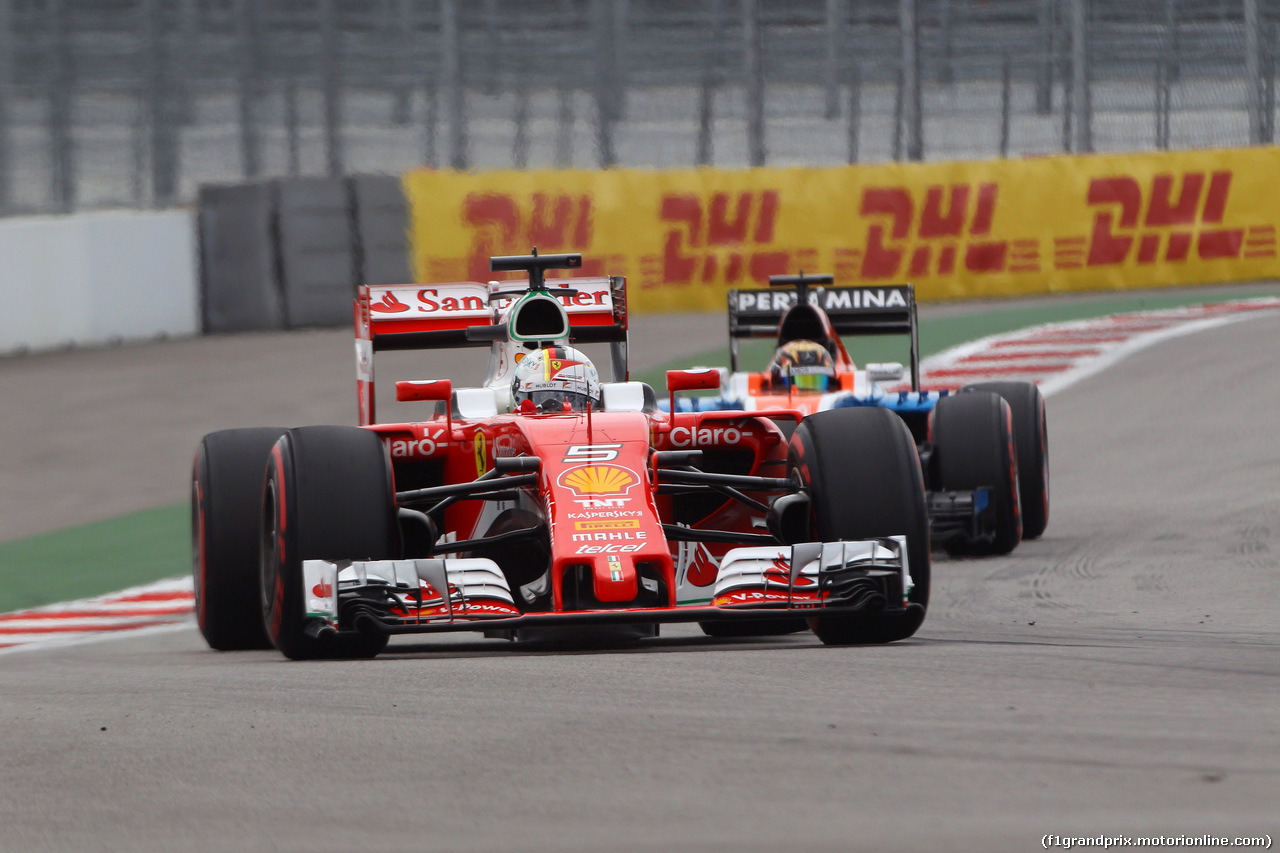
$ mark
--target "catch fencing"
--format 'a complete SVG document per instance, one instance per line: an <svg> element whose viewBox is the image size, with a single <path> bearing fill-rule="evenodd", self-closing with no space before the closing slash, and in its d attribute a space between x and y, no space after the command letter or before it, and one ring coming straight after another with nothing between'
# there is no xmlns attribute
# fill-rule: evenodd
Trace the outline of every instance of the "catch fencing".
<svg viewBox="0 0 1280 853"><path fill-rule="evenodd" d="M1266 144L1274 139L1279 0L0 0L0 214L115 207L165 207L193 202L203 183L372 172L397 173L423 165L457 169L827 165Z"/></svg>

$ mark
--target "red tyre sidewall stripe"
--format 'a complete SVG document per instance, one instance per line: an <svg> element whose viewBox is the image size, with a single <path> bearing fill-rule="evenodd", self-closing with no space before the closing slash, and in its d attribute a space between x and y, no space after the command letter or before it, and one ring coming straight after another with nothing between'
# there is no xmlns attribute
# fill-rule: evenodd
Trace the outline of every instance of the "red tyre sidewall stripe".
<svg viewBox="0 0 1280 853"><path fill-rule="evenodd" d="M206 626L206 606L207 539L205 519L206 512L204 491L201 484L200 473L200 460L203 453L203 447L197 454L195 462L194 481L197 523L197 581L195 590L197 622L202 632Z"/></svg>

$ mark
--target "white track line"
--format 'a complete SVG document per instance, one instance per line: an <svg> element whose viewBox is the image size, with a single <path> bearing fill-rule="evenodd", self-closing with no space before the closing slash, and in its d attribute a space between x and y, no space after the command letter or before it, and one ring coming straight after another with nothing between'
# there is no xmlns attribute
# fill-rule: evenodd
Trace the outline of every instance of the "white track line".
<svg viewBox="0 0 1280 853"><path fill-rule="evenodd" d="M1280 309L1280 297L1266 297L1250 300L1117 315L1093 319L1048 324L990 336L955 347L924 360L921 365L922 384L928 387L952 387L985 379L1017 378L1037 382L1046 398L1108 368L1136 352L1168 339L1240 321L1261 311Z"/></svg>
<svg viewBox="0 0 1280 853"><path fill-rule="evenodd" d="M1108 368L1136 352L1166 340L1243 320L1259 311L1280 309L1280 296L1251 300L1109 316L1086 320L1047 324L987 337L952 348L922 361L923 384L949 388L981 379L1018 378L1037 382L1046 398ZM0 655L19 650L93 642L114 637L164 632L188 628L193 622L193 590L191 577L163 581L88 600L70 602L0 615Z"/></svg>

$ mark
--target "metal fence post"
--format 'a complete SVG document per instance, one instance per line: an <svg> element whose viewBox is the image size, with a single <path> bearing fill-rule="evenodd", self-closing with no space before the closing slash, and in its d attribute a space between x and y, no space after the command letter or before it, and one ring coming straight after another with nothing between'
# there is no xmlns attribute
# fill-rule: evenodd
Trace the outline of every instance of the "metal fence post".
<svg viewBox="0 0 1280 853"><path fill-rule="evenodd" d="M68 11L64 0L49 0L46 9L46 25L52 44L52 64L49 82L49 131L51 146L52 176L52 193L54 209L60 212L70 212L74 207L76 192L76 177L74 169L74 142L72 136L72 74L69 36Z"/></svg>
<svg viewBox="0 0 1280 853"><path fill-rule="evenodd" d="M415 64L414 60L416 43L414 33L414 21L412 0L395 0L394 14L387 16L392 26L392 30L389 34L388 44L398 44L398 78L393 86L392 122L399 126L408 126L412 120L412 83Z"/></svg>
<svg viewBox="0 0 1280 853"><path fill-rule="evenodd" d="M343 152L341 128L341 44L336 19L335 0L321 0L319 7L321 33L325 140L327 171L328 177L340 177L343 173Z"/></svg>
<svg viewBox="0 0 1280 853"><path fill-rule="evenodd" d="M763 70L761 56L761 34L759 0L742 0L741 4L743 36L744 76L746 91L748 161L750 166L757 167L765 165L766 155Z"/></svg>
<svg viewBox="0 0 1280 853"><path fill-rule="evenodd" d="M1169 74L1170 64L1163 60L1158 60L1155 64L1156 75L1155 94L1155 144L1158 150L1166 150L1169 145L1169 132L1170 126L1169 119L1170 99Z"/></svg>
<svg viewBox="0 0 1280 853"><path fill-rule="evenodd" d="M11 169L13 165L12 158L10 123L11 114L10 105L11 92L14 82L14 49L12 0L0 0L0 216L9 211L12 201L12 189Z"/></svg>
<svg viewBox="0 0 1280 853"><path fill-rule="evenodd" d="M145 0L142 8L147 39L146 54L148 59L146 81L150 134L151 176L152 202L157 207L169 207L176 202L178 165L177 127L179 116L175 116L171 68L165 48L162 11L159 0Z"/></svg>
<svg viewBox="0 0 1280 853"><path fill-rule="evenodd" d="M1263 143L1262 106L1259 15L1258 0L1243 0L1243 8L1246 98L1246 106L1248 114L1249 142L1252 146Z"/></svg>
<svg viewBox="0 0 1280 853"><path fill-rule="evenodd" d="M999 152L1002 158L1007 157L1009 148L1011 113L1011 85L1012 73L1010 56L1006 53L1003 58L1002 65L1001 110Z"/></svg>
<svg viewBox="0 0 1280 853"><path fill-rule="evenodd" d="M703 47L702 60L703 65L698 107L698 131L696 149L696 164L701 165L711 165L714 155L715 97L721 83L722 63L721 45L723 44L724 30L723 0L707 0L708 24L708 38Z"/></svg>
<svg viewBox="0 0 1280 853"><path fill-rule="evenodd" d="M535 60L535 54L525 33L524 21L517 19L517 24L521 32L516 50L523 72L517 74L514 111L513 165L518 169L527 168L530 143L529 132L531 101L529 72Z"/></svg>
<svg viewBox="0 0 1280 853"><path fill-rule="evenodd" d="M572 84L568 71L564 67L565 63L561 62L557 75L557 128L555 146L555 166L568 169L573 163L573 136L575 124L574 111L574 96ZM560 0L560 15L567 24L574 20L574 9L572 0Z"/></svg>
<svg viewBox="0 0 1280 853"><path fill-rule="evenodd" d="M940 34L941 46L938 69L938 83L949 84L954 81L953 55L953 19L954 15L953 0L940 0Z"/></svg>
<svg viewBox="0 0 1280 853"><path fill-rule="evenodd" d="M1073 141L1072 150L1077 153L1092 152L1091 111L1089 84L1089 33L1088 22L1089 0L1069 0L1072 56L1073 124Z"/></svg>
<svg viewBox="0 0 1280 853"><path fill-rule="evenodd" d="M298 87L296 79L291 76L285 83L283 95L284 99L284 122L285 126L288 168L288 174L292 177L297 177L300 173L300 153L299 138L300 126L298 104Z"/></svg>
<svg viewBox="0 0 1280 853"><path fill-rule="evenodd" d="M425 109L423 135L423 164L434 169L438 162L437 144L438 106L439 101L437 87L434 80L428 80L425 87Z"/></svg>
<svg viewBox="0 0 1280 853"><path fill-rule="evenodd" d="M616 0L593 0L591 7L592 48L595 58L596 142L598 166L605 168L617 165L613 137L614 124L620 116L619 79L618 65L620 44L617 37L619 33L617 18L620 11Z"/></svg>
<svg viewBox="0 0 1280 853"><path fill-rule="evenodd" d="M462 77L461 29L458 18L458 0L440 0L440 33L441 77L446 105L449 114L450 134L450 167L464 171L469 165L467 132L465 112L466 100Z"/></svg>
<svg viewBox="0 0 1280 853"><path fill-rule="evenodd" d="M197 0L178 0L178 29L183 50L179 51L177 62L173 63L173 70L179 81L174 88L177 94L172 114L176 120L185 125L193 124L197 118L196 101L198 93L194 85L197 74L196 52L199 41L199 29Z"/></svg>
<svg viewBox="0 0 1280 853"><path fill-rule="evenodd" d="M899 0L899 13L902 79L902 121L905 133L906 158L911 161L923 160L921 92L917 0Z"/></svg>
<svg viewBox="0 0 1280 853"><path fill-rule="evenodd" d="M835 119L839 113L840 65L843 53L845 20L846 16L845 0L826 0L826 52L824 68L825 88L825 117L829 120Z"/></svg>
<svg viewBox="0 0 1280 853"><path fill-rule="evenodd" d="M859 154L859 139L861 104L861 77L859 64L856 59L850 63L849 77L847 129L847 162L851 164L858 162Z"/></svg>
<svg viewBox="0 0 1280 853"><path fill-rule="evenodd" d="M1178 19L1178 0L1165 0L1165 35L1166 73L1167 83L1179 80L1181 44Z"/></svg>
<svg viewBox="0 0 1280 853"><path fill-rule="evenodd" d="M1072 70L1072 61L1070 55L1064 55L1062 60L1063 66L1060 76L1062 80L1063 94L1062 127L1062 151L1067 152L1072 151L1072 135L1074 112L1075 93L1073 89L1074 74Z"/></svg>
<svg viewBox="0 0 1280 853"><path fill-rule="evenodd" d="M1274 25L1265 29L1264 74L1264 90L1262 118L1263 139L1265 143L1270 144L1275 142L1276 66L1277 36L1278 25Z"/></svg>
<svg viewBox="0 0 1280 853"><path fill-rule="evenodd" d="M242 165L242 176L249 179L258 178L261 168L256 110L258 90L256 0L236 0L234 8L239 56L238 71L240 142Z"/></svg>
<svg viewBox="0 0 1280 853"><path fill-rule="evenodd" d="M905 76L900 62L897 71L894 110L892 142L892 158L895 162L902 160L903 126L904 104L905 97L904 88Z"/></svg>
<svg viewBox="0 0 1280 853"><path fill-rule="evenodd" d="M1054 0L1038 0L1038 25L1041 35L1041 47L1043 58L1037 67L1036 86L1036 114L1047 115L1052 111L1054 70Z"/></svg>

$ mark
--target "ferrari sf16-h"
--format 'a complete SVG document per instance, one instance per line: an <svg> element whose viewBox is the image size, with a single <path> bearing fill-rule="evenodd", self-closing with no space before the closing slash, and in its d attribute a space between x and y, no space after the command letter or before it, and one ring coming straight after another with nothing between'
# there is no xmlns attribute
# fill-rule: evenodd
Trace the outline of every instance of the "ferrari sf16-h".
<svg viewBox="0 0 1280 853"><path fill-rule="evenodd" d="M827 644L886 643L913 636L925 617L930 585L929 517L919 454L909 426L889 408L853 407L807 414L792 405L709 412L661 412L652 387L628 378L626 283L621 277L546 279L547 270L580 268L581 255L539 255L491 258L492 269L527 273L527 281L360 287L355 304L358 425L236 429L210 433L198 445L192 482L193 551L198 627L214 649L275 647L290 659L378 655L394 635L465 631L518 639L568 631L613 630L653 637L662 623L695 622L711 635L754 635L811 629ZM396 382L396 400L423 406L420 420L379 424L376 417L374 359L377 352L473 346L490 350L486 378L479 387L462 388L440 378ZM718 371L674 370L665 374L668 409L685 392L717 387ZM601 381L583 345L608 345L609 381Z"/></svg>

